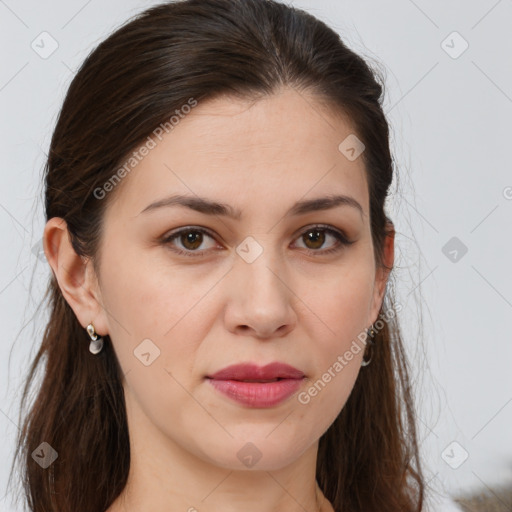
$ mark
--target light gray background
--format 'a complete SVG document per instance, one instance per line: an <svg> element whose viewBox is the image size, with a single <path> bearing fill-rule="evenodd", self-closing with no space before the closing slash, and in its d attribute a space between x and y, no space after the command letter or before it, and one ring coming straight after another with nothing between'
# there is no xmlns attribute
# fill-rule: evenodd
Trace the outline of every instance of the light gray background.
<svg viewBox="0 0 512 512"><path fill-rule="evenodd" d="M430 1L297 0L291 3L323 19L341 34L346 43L387 74L385 109L392 127L392 143L400 179L387 208L397 227L395 273L399 301L404 307L401 319L413 368L413 380L417 392L421 448L430 485L450 493L512 481L512 350L511 345L512 291L511 258L512 182L510 151L512 144L512 0ZM0 222L2 237L0 285L1 336L0 353L0 430L6 434L0 448L0 510L12 510L6 484L17 429L20 387L44 327L45 314L32 318L50 272L46 262L37 259L32 248L39 242L44 227L40 175L59 108L73 74L90 50L127 18L158 2L127 0L63 0L48 2L0 0L0 32L2 63L0 70L1 150ZM40 45L45 30L58 42L58 50L44 60L31 47L33 40ZM459 245L443 249L453 236ZM465 40L469 46L460 56ZM460 243L468 248L462 255Z"/></svg>

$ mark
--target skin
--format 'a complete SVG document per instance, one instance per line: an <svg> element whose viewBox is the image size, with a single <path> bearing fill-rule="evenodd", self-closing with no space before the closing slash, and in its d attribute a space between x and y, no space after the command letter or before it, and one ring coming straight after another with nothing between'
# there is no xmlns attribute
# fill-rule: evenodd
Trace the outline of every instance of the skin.
<svg viewBox="0 0 512 512"><path fill-rule="evenodd" d="M333 511L332 507L316 486L315 473L318 441L345 405L360 370L365 345L308 404L299 403L297 394L270 408L248 408L215 391L204 377L234 363L253 361L261 365L274 361L283 361L303 371L307 378L298 392L309 389L378 317L389 272L375 268L370 228L368 189L362 157L350 162L337 147L353 130L346 119L322 108L314 98L285 87L271 97L254 102L224 97L198 104L120 183L106 212L98 276L94 273L91 261L81 259L72 251L63 219L52 218L44 231L44 250L65 297L84 329L92 321L98 334L109 334L123 371L132 463L127 486L107 512L150 510L154 512L183 511ZM174 194L207 197L240 209L243 215L239 220L203 214L183 207L164 207L140 214L148 204ZM347 205L285 218L285 214L296 201L334 193L349 195L361 203L363 213ZM310 242L304 233L318 222L342 231L354 242L329 255L321 253L339 243L326 231L319 242ZM160 240L176 228L208 228L213 233L188 243L184 236L166 244ZM260 256L248 264L235 250L250 235L264 249ZM147 367L133 353L143 339L150 339L161 352ZM247 468L236 455L250 441L262 455L256 464ZM385 263L391 268L394 256L394 231L386 238ZM177 255L172 249L203 251L204 256L190 257Z"/></svg>

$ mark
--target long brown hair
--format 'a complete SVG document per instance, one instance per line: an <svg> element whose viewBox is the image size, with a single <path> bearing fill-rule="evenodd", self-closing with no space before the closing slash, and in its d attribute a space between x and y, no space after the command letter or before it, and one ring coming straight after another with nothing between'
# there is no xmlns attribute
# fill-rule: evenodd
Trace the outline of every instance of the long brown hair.
<svg viewBox="0 0 512 512"><path fill-rule="evenodd" d="M300 93L306 92L348 117L365 148L363 155L369 188L371 231L377 268L383 268L383 249L390 223L383 208L393 176L393 162L389 146L389 127L382 109L383 81L362 57L351 51L331 28L308 13L272 0L186 0L155 5L125 23L88 55L70 85L55 126L44 171L46 221L55 216L65 219L75 252L98 263L103 214L116 189L99 201L97 192L125 162L126 158L191 98L198 102L223 95L255 99L270 95L284 84ZM88 352L88 337L51 275L43 302L47 300L50 314L41 345L29 369L23 392L21 413L23 420L14 461L19 457L24 493L31 512L97 512L106 510L125 487L129 470L130 455L123 387L123 376L108 336L103 351L95 357ZM380 316L386 318L378 332L370 366L362 368L348 401L334 422L320 439L316 472L318 483L336 511L419 512L423 508L425 485L421 470L412 393L395 305L388 285ZM56 460L44 470L31 455L45 441L59 454ZM27 413L23 412L39 366L44 364L41 383Z"/></svg>

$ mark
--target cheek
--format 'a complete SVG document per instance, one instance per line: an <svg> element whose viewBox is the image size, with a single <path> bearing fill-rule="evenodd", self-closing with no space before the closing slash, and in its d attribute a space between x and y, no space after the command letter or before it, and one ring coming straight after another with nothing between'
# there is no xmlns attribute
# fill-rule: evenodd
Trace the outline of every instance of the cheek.
<svg viewBox="0 0 512 512"><path fill-rule="evenodd" d="M140 250L138 254L130 254L130 251L123 251L123 255L116 258L114 252L108 254L103 263L102 272L103 276L102 293L105 308L111 316L110 327L125 337L129 332L132 337L152 337L159 339L165 336L201 298L201 291L194 280L171 265L166 265L147 256L143 257L144 251Z"/></svg>
<svg viewBox="0 0 512 512"><path fill-rule="evenodd" d="M319 366L318 371L296 397L297 418L301 426L301 429L309 439L319 439L335 420L345 406L349 398L360 370L360 362L355 355L350 362L340 363L338 356L343 356L344 350L334 350L328 355L324 353L325 358Z"/></svg>
<svg viewBox="0 0 512 512"><path fill-rule="evenodd" d="M310 401L312 406L323 410L323 413L337 415L348 398L360 370L365 346L362 340L367 328L367 317L371 301L373 284L371 280L373 275L371 265L350 266L350 270L341 269L336 273L332 272L329 280L318 280L315 288L307 293L305 303L307 307L303 312L310 320L304 323L309 332L308 338L314 341L311 357L315 360L315 374L311 381L309 390L304 398L304 403Z"/></svg>
<svg viewBox="0 0 512 512"><path fill-rule="evenodd" d="M296 293L303 301L305 305L304 315L310 319L311 339L324 340L325 353L331 353L335 350L341 350L350 340L353 336L357 336L366 327L367 317L372 300L373 288L373 270L370 262L360 261L356 264L349 263L320 276L309 276L301 281L301 286Z"/></svg>
<svg viewBox="0 0 512 512"><path fill-rule="evenodd" d="M185 385L193 371L195 353L206 328L208 316L201 301L216 281L211 279L198 280L170 266L166 267L127 257L115 259L113 253L105 259L103 269L102 296L109 320L109 332L118 359L124 374L129 375L128 383L137 396L151 389L166 396L170 388L177 397L181 388L169 374L173 374L178 381Z"/></svg>
<svg viewBox="0 0 512 512"><path fill-rule="evenodd" d="M315 422L319 422L318 428L324 428L317 434L321 435L336 418L345 405L351 393L361 368L361 361L364 351L364 345L357 339L358 329L353 325L345 325L338 330L338 338L330 342L318 343L316 353L311 355L316 359L315 372L302 392L297 395L297 400L304 408L305 416Z"/></svg>

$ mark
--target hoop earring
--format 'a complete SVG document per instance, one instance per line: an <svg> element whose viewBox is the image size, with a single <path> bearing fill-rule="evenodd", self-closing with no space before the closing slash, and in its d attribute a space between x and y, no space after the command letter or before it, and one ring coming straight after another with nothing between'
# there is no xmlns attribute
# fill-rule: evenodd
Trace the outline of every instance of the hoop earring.
<svg viewBox="0 0 512 512"><path fill-rule="evenodd" d="M368 351L369 355L369 359L365 359L363 355L363 361L361 362L361 366L365 366L369 365L372 359L372 353L373 349L372 348L375 343L375 336L376 334L372 324L370 328L367 331L367 338L369 346L369 350Z"/></svg>
<svg viewBox="0 0 512 512"><path fill-rule="evenodd" d="M97 354L102 351L103 345L103 339L96 334L92 321L87 327L87 331L91 339L89 347L89 351L93 354Z"/></svg>

